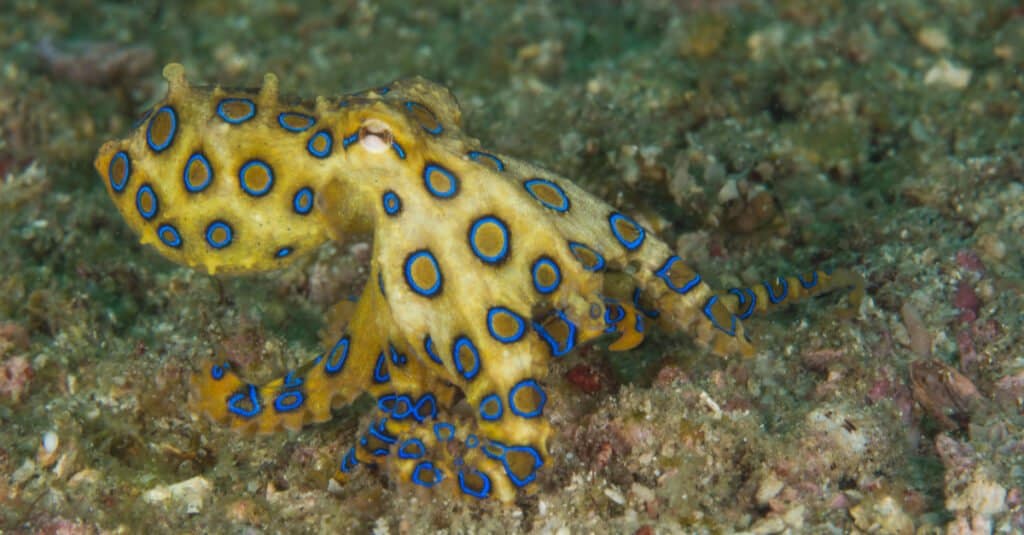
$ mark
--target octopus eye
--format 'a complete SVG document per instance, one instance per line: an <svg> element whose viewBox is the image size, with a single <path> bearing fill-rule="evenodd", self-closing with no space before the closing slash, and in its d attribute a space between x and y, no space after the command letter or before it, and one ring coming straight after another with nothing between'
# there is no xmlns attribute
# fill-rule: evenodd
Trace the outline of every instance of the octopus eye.
<svg viewBox="0 0 1024 535"><path fill-rule="evenodd" d="M368 151L372 153L381 153L391 149L394 140L394 136L391 130L384 122L374 119L369 119L361 127L359 131L359 140L362 146Z"/></svg>

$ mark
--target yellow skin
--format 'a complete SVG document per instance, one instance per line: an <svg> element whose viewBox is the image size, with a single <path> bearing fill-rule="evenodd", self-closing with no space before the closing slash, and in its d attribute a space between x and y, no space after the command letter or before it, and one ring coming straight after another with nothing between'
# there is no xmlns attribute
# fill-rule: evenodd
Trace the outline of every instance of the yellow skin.
<svg viewBox="0 0 1024 535"><path fill-rule="evenodd" d="M330 239L370 232L373 236L371 276L345 328L323 354L284 377L260 386L246 384L228 363L211 365L193 378L193 410L239 430L264 433L329 420L332 409L349 403L366 390L379 402L371 426L343 458L335 477L343 481L360 465L385 465L397 479L481 498L494 497L506 502L534 487L539 470L548 463L544 381L550 360L606 332L619 332L612 350L627 350L642 342L644 318L687 333L717 354L753 354L739 319L835 289L850 289L850 306L856 309L863 293L862 279L850 270L812 272L718 295L651 232L562 177L513 157L487 152L459 129L461 112L448 89L417 77L353 95L302 102L279 98L277 78L268 74L260 91L190 87L181 64L164 68L170 91L128 138L105 143L94 162L116 206L141 239L173 261L219 274L276 270ZM456 416L449 409L464 397L474 417Z"/></svg>

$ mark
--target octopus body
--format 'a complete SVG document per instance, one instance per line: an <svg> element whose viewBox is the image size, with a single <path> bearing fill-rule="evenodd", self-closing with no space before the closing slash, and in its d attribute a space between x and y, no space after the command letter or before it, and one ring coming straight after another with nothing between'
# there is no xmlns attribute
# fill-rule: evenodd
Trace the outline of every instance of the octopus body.
<svg viewBox="0 0 1024 535"><path fill-rule="evenodd" d="M417 77L353 95L304 102L279 96L277 78L268 74L259 91L190 86L180 64L164 68L170 90L126 139L107 142L94 162L113 201L135 232L169 259L216 274L277 270L328 240L366 232L374 237L370 278L343 330L312 361L263 386L245 383L231 363L215 363L195 375L193 383L193 410L237 429L256 433L297 428L331 418L331 412L366 391L377 400L371 424L341 458L335 478L344 481L361 466L384 466L396 479L474 497L509 501L534 486L542 469L549 464L546 375L550 361L605 333L618 334L610 349L627 350L641 343L647 322L682 331L718 354L753 354L741 321L752 314L837 289L852 289L849 301L855 308L863 291L861 279L850 270L818 271L717 294L661 240L631 218L549 171L517 159L485 150L460 130L460 109L447 89ZM473 416L457 415L451 407L465 399Z"/></svg>

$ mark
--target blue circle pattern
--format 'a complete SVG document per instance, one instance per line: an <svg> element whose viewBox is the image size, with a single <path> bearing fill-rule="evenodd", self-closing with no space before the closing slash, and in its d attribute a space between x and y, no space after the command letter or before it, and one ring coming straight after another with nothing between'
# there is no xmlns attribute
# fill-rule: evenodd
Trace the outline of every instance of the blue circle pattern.
<svg viewBox="0 0 1024 535"><path fill-rule="evenodd" d="M443 365L443 361L441 359L438 355L434 344L430 336L428 334L424 340L424 349L430 359L437 364Z"/></svg>
<svg viewBox="0 0 1024 535"><path fill-rule="evenodd" d="M526 331L526 322L522 317L509 309L501 306L496 306L489 309L487 315L487 328L492 337L500 342L507 344L519 341L524 335ZM500 315L509 316L517 325L516 331L510 335L504 336L497 332L494 323Z"/></svg>
<svg viewBox="0 0 1024 535"><path fill-rule="evenodd" d="M207 158L201 153L194 153L187 161L184 167L183 174L183 180L186 190L191 193L197 193L203 191L209 186L213 179L213 169ZM203 182L197 185L191 182L190 171L194 162L197 162L205 168L206 178Z"/></svg>
<svg viewBox="0 0 1024 535"><path fill-rule="evenodd" d="M382 197L382 202L386 215L393 216L397 214L401 211L401 200L395 192L391 191L386 191Z"/></svg>
<svg viewBox="0 0 1024 535"><path fill-rule="evenodd" d="M458 181L453 173L437 164L430 163L424 167L423 176L424 183L428 191L437 198L448 199L456 195L458 191ZM432 178L434 174L442 175L447 181L447 188L435 188Z"/></svg>
<svg viewBox="0 0 1024 535"><path fill-rule="evenodd" d="M560 186L549 180L541 178L534 178L524 182L524 187L530 195L544 206L557 212L564 213L568 211L570 207L570 202L568 197ZM551 188L561 199L559 203L555 204L541 198L534 190L539 186L546 186Z"/></svg>
<svg viewBox="0 0 1024 535"><path fill-rule="evenodd" d="M157 214L159 210L159 200L153 188L148 184L144 184L139 189L136 196L136 208L141 217L148 221L153 219ZM143 204L143 200L144 196L148 196L151 201L151 206L149 210L144 209Z"/></svg>
<svg viewBox="0 0 1024 535"><path fill-rule="evenodd" d="M483 420L492 421L500 420L503 414L503 408L501 398L496 394L492 393L482 398L479 404L479 410L480 416Z"/></svg>
<svg viewBox="0 0 1024 535"><path fill-rule="evenodd" d="M527 379L518 383L511 388L508 395L508 402L509 408L515 415L529 419L541 416L547 399L545 392L535 380L531 379ZM516 394L522 389L529 389L534 391L537 395L539 399L535 408L531 410L525 411L519 408L516 404L515 400Z"/></svg>
<svg viewBox="0 0 1024 535"><path fill-rule="evenodd" d="M182 240L179 232L173 225L167 224L161 224L157 230L157 236L164 245L174 248L179 248L182 244Z"/></svg>
<svg viewBox="0 0 1024 535"><path fill-rule="evenodd" d="M314 195L312 189L308 187L303 187L297 191L293 198L293 208L296 213L300 215L306 215L310 213L314 204Z"/></svg>
<svg viewBox="0 0 1024 535"><path fill-rule="evenodd" d="M275 254L275 258L284 258L290 255L293 251L292 247L285 246L279 249Z"/></svg>
<svg viewBox="0 0 1024 535"><path fill-rule="evenodd" d="M473 469L472 474L481 479L482 485L481 489L476 490L468 486L466 479L466 474L460 471L458 475L458 480L461 491L466 494L481 499L485 498L490 494L491 486L491 482L489 477L481 471Z"/></svg>
<svg viewBox="0 0 1024 535"><path fill-rule="evenodd" d="M108 166L108 177L112 190L119 193L125 189L132 171L131 162L126 152L122 151L118 151L112 158ZM116 161L121 161L123 165L123 172L121 177L114 177L114 167Z"/></svg>
<svg viewBox="0 0 1024 535"><path fill-rule="evenodd" d="M205 238L208 244L215 249L221 249L230 245L233 239L233 230L225 221L218 220L211 223L206 229ZM219 230L224 233L224 238L217 240L214 233Z"/></svg>
<svg viewBox="0 0 1024 535"><path fill-rule="evenodd" d="M453 362L458 373L467 381L474 379L478 374L480 370L481 364L479 352L470 339L465 336L459 336L453 344L452 351ZM472 362L470 362L468 368L459 356L463 347L467 348L472 358Z"/></svg>
<svg viewBox="0 0 1024 535"><path fill-rule="evenodd" d="M347 361L350 347L350 339L348 335L343 335L335 344L324 360L324 372L328 375L335 375L343 369Z"/></svg>
<svg viewBox="0 0 1024 535"><path fill-rule="evenodd" d="M281 127L289 132L298 133L306 131L315 124L315 118L306 114L294 112L283 112L278 115L278 122ZM287 122L291 119L297 120L301 123L298 125L294 125Z"/></svg>
<svg viewBox="0 0 1024 535"><path fill-rule="evenodd" d="M632 251L637 249L643 242L645 238L645 231L635 220L621 213L616 212L609 215L609 222L611 230L615 237L627 250ZM620 232L617 225L623 223L632 226L637 233L637 237L632 240L626 239Z"/></svg>
<svg viewBox="0 0 1024 535"><path fill-rule="evenodd" d="M436 485L442 481L444 477L443 472L430 461L422 461L416 465L411 478L412 482L423 487L430 488ZM430 474L431 479L425 479L426 473Z"/></svg>
<svg viewBox="0 0 1024 535"><path fill-rule="evenodd" d="M469 243L473 253L481 260L490 264L499 264L505 260L509 251L510 235L506 224L501 220L493 216L485 216L476 220L470 228L469 237ZM491 223L498 227L502 235L502 247L498 252L493 255L489 255L485 254L477 248L476 241L476 235L482 226L487 223Z"/></svg>
<svg viewBox="0 0 1024 535"><path fill-rule="evenodd" d="M255 116L256 110L256 106L253 101L247 98L226 98L221 100L218 104L216 113L221 119L230 124L235 125L243 123ZM248 108L247 112L238 117L232 117L226 113L225 106L236 103L240 103Z"/></svg>
<svg viewBox="0 0 1024 535"><path fill-rule="evenodd" d="M468 157L473 161L479 162L481 158L491 161L498 171L504 171L505 167L504 162L495 155L480 151L474 150L467 153Z"/></svg>
<svg viewBox="0 0 1024 535"><path fill-rule="evenodd" d="M307 144L307 151L313 156L320 159L325 158L331 154L333 143L333 138L329 132L325 130L321 130L311 136ZM322 142L323 148L318 149L316 146Z"/></svg>
<svg viewBox="0 0 1024 535"><path fill-rule="evenodd" d="M175 138L177 127L177 116L175 110L170 106L163 106L154 113L147 128L146 139L148 145L154 152L161 152L169 147ZM162 142L156 142L152 136L152 131L154 123L162 114L167 114L170 122L170 127L166 137Z"/></svg>
<svg viewBox="0 0 1024 535"><path fill-rule="evenodd" d="M436 124L435 128L429 128L421 122L420 125L423 130L433 135L439 135L443 131L443 127L434 114L429 108L417 102L411 101L405 102L405 106L411 113L418 109L425 112L431 116Z"/></svg>
<svg viewBox="0 0 1024 535"><path fill-rule="evenodd" d="M255 197L259 197L267 194L271 189L274 183L274 175L273 170L268 163L258 160L250 160L243 165L239 172L239 177L241 188L248 194ZM248 183L246 177L249 170L254 167L261 167L266 174L268 179L266 185L258 189L251 188Z"/></svg>
<svg viewBox="0 0 1024 535"><path fill-rule="evenodd" d="M550 294L557 290L561 282L561 276L560 269L555 261L545 256L543 256L534 262L531 271L532 278L535 289L540 293L546 295ZM539 270L546 265L551 268L555 275L555 281L547 285L541 283L538 276Z"/></svg>
<svg viewBox="0 0 1024 535"><path fill-rule="evenodd" d="M491 459L501 461L504 466L507 475L514 485L521 487L530 483L536 479L537 471L544 463L543 459L537 450L529 446L507 446L497 441L491 440L481 451ZM532 470L524 476L517 475L513 470L508 460L508 453L525 453L533 458L533 463Z"/></svg>
<svg viewBox="0 0 1024 535"><path fill-rule="evenodd" d="M433 297L439 293L443 284L443 277L437 261L433 254L426 250L419 250L409 255L406 260L404 266L404 275L407 283L413 291L422 296L427 297ZM415 261L421 257L427 259L432 265L436 273L436 280L432 286L424 288L418 285L414 280L411 273L412 266Z"/></svg>

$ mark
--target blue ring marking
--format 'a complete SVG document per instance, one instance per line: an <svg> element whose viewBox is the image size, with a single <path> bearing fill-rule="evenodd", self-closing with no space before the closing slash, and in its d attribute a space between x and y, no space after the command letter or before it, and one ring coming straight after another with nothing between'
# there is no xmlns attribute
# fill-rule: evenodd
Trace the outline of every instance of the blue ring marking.
<svg viewBox="0 0 1024 535"><path fill-rule="evenodd" d="M297 388L303 384L303 378L295 376L294 370L289 370L283 379L282 384L285 389Z"/></svg>
<svg viewBox="0 0 1024 535"><path fill-rule="evenodd" d="M208 244L215 249L221 249L230 245L233 239L233 229L225 222L220 220L216 220L207 227L205 234L205 238ZM215 240L214 233L218 230L222 230L225 235L223 239L219 241Z"/></svg>
<svg viewBox="0 0 1024 535"><path fill-rule="evenodd" d="M642 314L636 314L635 319L635 323L634 328L637 333L644 333L644 318Z"/></svg>
<svg viewBox="0 0 1024 535"><path fill-rule="evenodd" d="M125 151L118 151L111 159L108 165L108 179L111 186L112 190L118 193L124 191L130 177L132 169L130 159ZM122 175L119 179L115 179L114 170L115 162L121 161L123 166L123 171Z"/></svg>
<svg viewBox="0 0 1024 535"><path fill-rule="evenodd" d="M271 189L274 183L274 174L272 168L266 163L260 160L250 160L241 167L238 174L241 188L248 194L255 197L259 197L267 194ZM262 189L252 189L248 184L246 180L246 175L249 169L255 166L263 168L268 178L267 183Z"/></svg>
<svg viewBox="0 0 1024 535"><path fill-rule="evenodd" d="M479 412L480 416L483 420L492 421L500 420L503 414L503 408L501 398L496 394L492 393L482 398L479 404Z"/></svg>
<svg viewBox="0 0 1024 535"><path fill-rule="evenodd" d="M398 142L393 140L391 144L391 147L400 159L406 159L406 153L402 146Z"/></svg>
<svg viewBox="0 0 1024 535"><path fill-rule="evenodd" d="M176 228L172 225L166 223L159 226L157 230L157 236L164 245L174 248L179 248L182 244L182 240L180 234Z"/></svg>
<svg viewBox="0 0 1024 535"><path fill-rule="evenodd" d="M543 466L544 462L542 457L533 447L527 446L507 446L496 441L491 440L487 447L482 449L485 455L494 460L500 460L503 464L507 475L512 482L518 487L522 487L530 483L535 480L539 468ZM525 452L534 458L533 469L529 474L521 478L515 474L513 472L507 458L510 452ZM490 450L491 447L498 449L501 454L497 454Z"/></svg>
<svg viewBox="0 0 1024 535"><path fill-rule="evenodd" d="M438 442L447 442L453 440L456 432L454 425L446 422L436 422L433 428L435 436Z"/></svg>
<svg viewBox="0 0 1024 535"><path fill-rule="evenodd" d="M479 352L470 339L461 334L453 343L452 352L453 361L456 369L462 377L468 381L474 379L478 374L480 370L481 364ZM461 359L459 357L460 350L463 346L467 346L473 358L472 366L468 369L465 369Z"/></svg>
<svg viewBox="0 0 1024 535"><path fill-rule="evenodd" d="M796 275L796 277L799 282L804 289L811 289L815 287L819 283L818 276L818 271L811 271L811 280L806 282L800 274Z"/></svg>
<svg viewBox="0 0 1024 535"><path fill-rule="evenodd" d="M308 187L303 187L297 191L293 198L293 210L300 215L306 215L310 213L314 204L314 195L312 189Z"/></svg>
<svg viewBox="0 0 1024 535"><path fill-rule="evenodd" d="M737 318L733 314L731 317L731 325L729 329L727 329L718 323L711 311L711 309L718 299L718 295L712 295L708 300L702 309L702 311L706 318L710 321L713 326L726 334L730 336L735 336L736 332Z"/></svg>
<svg viewBox="0 0 1024 535"><path fill-rule="evenodd" d="M411 438L402 442L397 451L397 456L401 459L407 459L416 460L422 458L426 453L426 448L422 440L415 438Z"/></svg>
<svg viewBox="0 0 1024 535"><path fill-rule="evenodd" d="M423 172L423 180L426 188L433 196L443 199L448 199L454 197L458 192L458 180L453 173L437 164L431 163L425 166ZM448 181L448 188L443 190L435 189L432 183L431 174L437 173L445 177Z"/></svg>
<svg viewBox="0 0 1024 535"><path fill-rule="evenodd" d="M347 150L350 145L358 140L359 136L359 132L357 131L348 136L344 137L342 141L342 145L343 149Z"/></svg>
<svg viewBox="0 0 1024 535"><path fill-rule="evenodd" d="M309 138L307 145L307 151L314 157L322 159L330 155L333 147L333 138L328 130L320 130ZM324 139L324 148L319 150L315 147L319 139Z"/></svg>
<svg viewBox="0 0 1024 535"><path fill-rule="evenodd" d="M404 263L404 276L407 283L414 292L425 297L433 297L440 293L443 285L443 276L436 259L430 251L426 250L420 250L410 254L406 259ZM411 272L412 266L415 261L424 256L432 265L436 273L436 279L433 285L427 288L420 287L413 279Z"/></svg>
<svg viewBox="0 0 1024 535"><path fill-rule="evenodd" d="M775 295L773 285L767 281L762 282L762 285L766 288L769 301L773 304L778 304L786 298L788 294L788 282L783 277L779 277L778 279L781 288L781 292L779 295Z"/></svg>
<svg viewBox="0 0 1024 535"><path fill-rule="evenodd" d="M636 250L644 242L645 236L645 230L633 219L621 213L615 212L610 215L608 219L612 233L615 237L627 250L632 251ZM624 222L632 226L637 231L638 236L631 241L626 239L619 231L616 225L619 222Z"/></svg>
<svg viewBox="0 0 1024 535"><path fill-rule="evenodd" d="M396 366L400 367L405 365L408 361L407 356L399 352L389 342L389 347L390 359L392 363Z"/></svg>
<svg viewBox="0 0 1024 535"><path fill-rule="evenodd" d="M226 98L221 100L218 104L216 113L221 119L230 124L235 125L243 123L255 116L256 110L256 106L253 101L247 98ZM249 108L247 113L240 117L234 118L228 116L224 109L225 104L232 104L235 103L241 103L245 105Z"/></svg>
<svg viewBox="0 0 1024 535"><path fill-rule="evenodd" d="M635 308L640 311L644 313L648 318L654 319L658 317L661 313L656 309L644 309L641 305L640 300L642 292L641 288L638 286L634 288L632 296L632 302Z"/></svg>
<svg viewBox="0 0 1024 535"><path fill-rule="evenodd" d="M464 442L466 448L471 449L475 448L480 444L480 440L478 436L474 433L470 433L466 438Z"/></svg>
<svg viewBox="0 0 1024 535"><path fill-rule="evenodd" d="M384 417L369 426L368 431L370 435L386 444L393 444L397 442L397 438L387 433L386 425L389 418Z"/></svg>
<svg viewBox="0 0 1024 535"><path fill-rule="evenodd" d="M625 309L613 299L609 298L605 298L606 304L604 318L605 325L613 326L622 320L625 316ZM613 311L617 313L613 317Z"/></svg>
<svg viewBox="0 0 1024 535"><path fill-rule="evenodd" d="M405 101L405 108L415 115L415 110L418 109L424 111L432 117L437 126L432 129L428 128L421 122L417 121L425 131L433 135L439 135L443 130L443 126L434 113L429 108L422 104L414 101Z"/></svg>
<svg viewBox="0 0 1024 535"><path fill-rule="evenodd" d="M390 375L386 367L386 363L387 359L385 353L381 352L378 357L373 372L373 381L378 384L390 382Z"/></svg>
<svg viewBox="0 0 1024 535"><path fill-rule="evenodd" d="M378 95L383 96L387 94L390 90L391 89L387 86L383 86L379 87L374 90Z"/></svg>
<svg viewBox="0 0 1024 535"><path fill-rule="evenodd" d="M210 375L212 379L216 381L220 381L225 376L227 369L229 366L228 362L221 365L213 365L210 370Z"/></svg>
<svg viewBox="0 0 1024 535"><path fill-rule="evenodd" d="M383 272L378 270L377 277L378 286L382 296L386 296L385 289L385 287L383 277Z"/></svg>
<svg viewBox="0 0 1024 535"><path fill-rule="evenodd" d="M398 397L396 393L388 393L378 398L377 405L378 409L387 414L393 414Z"/></svg>
<svg viewBox="0 0 1024 535"><path fill-rule="evenodd" d="M561 282L561 276L560 269L555 261L546 256L542 256L535 261L531 269L531 274L534 286L537 291L544 295L550 294L557 290ZM554 282L548 285L544 285L539 281L538 272L544 266L550 267L556 276Z"/></svg>
<svg viewBox="0 0 1024 535"><path fill-rule="evenodd" d="M541 178L533 178L523 183L524 187L532 197L544 206L557 212L564 213L568 211L570 207L570 202L568 197L560 186L549 180ZM552 188L561 198L561 202L557 204L552 203L539 197L533 190L539 185L543 185Z"/></svg>
<svg viewBox="0 0 1024 535"><path fill-rule="evenodd" d="M290 255L294 250L292 247L285 246L280 248L274 253L275 258L284 258Z"/></svg>
<svg viewBox="0 0 1024 535"><path fill-rule="evenodd" d="M514 414L523 418L535 418L541 416L547 399L545 392L535 380L531 379L527 379L518 383L511 388L508 395L508 404L510 409ZM530 411L523 411L515 404L515 397L518 391L524 388L529 388L534 390L540 396L536 408Z"/></svg>
<svg viewBox="0 0 1024 535"><path fill-rule="evenodd" d="M306 131L314 125L316 121L315 118L306 114L295 112L281 112L278 116L278 122L281 127L289 132L298 133ZM294 126L287 123L286 120L292 118L301 119L306 121L305 126Z"/></svg>
<svg viewBox="0 0 1024 535"><path fill-rule="evenodd" d="M584 269L591 272L598 272L605 268L606 262L603 256L594 249L582 243L570 241L568 245L571 252ZM583 250L592 254L596 258L596 262L593 266L584 265L579 253L576 251Z"/></svg>
<svg viewBox="0 0 1024 535"><path fill-rule="evenodd" d="M413 410L413 417L420 423L424 422L429 417L434 420L437 415L437 402L433 393L428 393L424 395L417 401ZM428 406L430 406L425 415L423 412L424 408Z"/></svg>
<svg viewBox="0 0 1024 535"><path fill-rule="evenodd" d="M501 306L495 306L488 310L486 323L489 332L493 338L505 344L517 342L523 337L526 331L526 323L523 318L508 308ZM503 336L498 333L494 327L494 322L499 314L504 314L511 317L517 323L517 328L515 332L508 336Z"/></svg>
<svg viewBox="0 0 1024 535"><path fill-rule="evenodd" d="M328 375L334 375L343 369L347 361L350 347L350 337L346 334L339 338L324 360L324 372Z"/></svg>
<svg viewBox="0 0 1024 535"><path fill-rule="evenodd" d="M422 461L416 465L410 480L416 484L427 488L431 488L441 482L444 477L443 472L430 461ZM422 472L427 471L433 473L433 480L431 481L424 480Z"/></svg>
<svg viewBox="0 0 1024 535"><path fill-rule="evenodd" d="M479 218L470 227L468 239L471 250L482 261L489 264L500 264L507 258L510 247L510 235L507 225L500 219L494 216L488 215ZM487 223L491 223L497 226L502 235L502 247L495 255L488 255L479 250L475 242L476 236L482 226Z"/></svg>
<svg viewBox="0 0 1024 535"><path fill-rule="evenodd" d="M443 362L436 352L436 349L432 340L428 334L424 339L424 347L425 351L430 359L437 364L443 365Z"/></svg>
<svg viewBox="0 0 1024 535"><path fill-rule="evenodd" d="M701 276L695 272L695 276L681 287L674 284L670 277L670 271L675 262L682 260L677 256L673 255L668 258L663 266L655 272L656 276L664 280L667 286L676 293L683 294L687 293L701 283Z"/></svg>
<svg viewBox="0 0 1024 535"><path fill-rule="evenodd" d="M257 415L262 411L259 395L256 386L252 384L247 384L247 393L237 392L228 399L227 404L228 411L236 415L247 419ZM251 408L247 409L237 404L246 400L251 404Z"/></svg>
<svg viewBox="0 0 1024 535"><path fill-rule="evenodd" d="M183 174L183 180L186 190L191 193L197 193L203 191L209 186L213 179L214 173L212 166L206 157L201 153L197 152L190 156L184 167ZM206 180L198 185L194 185L190 180L190 171L192 164L196 161L205 168L206 174Z"/></svg>
<svg viewBox="0 0 1024 535"><path fill-rule="evenodd" d="M464 473L461 470L458 475L458 479L460 490L467 495L480 499L484 499L489 495L491 488L491 482L489 477L482 471L474 469L472 471L476 476L480 478L483 483L482 488L478 491L475 490L469 487L466 482Z"/></svg>
<svg viewBox="0 0 1024 535"><path fill-rule="evenodd" d="M390 216L393 216L397 214L401 211L401 200L395 192L388 190L382 197L382 203L385 213Z"/></svg>
<svg viewBox="0 0 1024 535"><path fill-rule="evenodd" d="M172 143L175 137L177 128L177 116L175 111L170 105L165 105L158 109L153 115L147 127L146 136L147 143L150 149L156 152L161 152L169 147ZM156 143L152 137L152 129L156 119L165 112L170 118L170 126L167 138L161 143Z"/></svg>
<svg viewBox="0 0 1024 535"><path fill-rule="evenodd" d="M304 404L305 398L304 394L301 391L294 390L290 391L281 392L275 399L273 404L275 411L280 413L293 411L299 408Z"/></svg>
<svg viewBox="0 0 1024 535"><path fill-rule="evenodd" d="M739 319L744 320L750 317L756 309L757 296L752 290L745 288L732 288L728 292L738 297L738 308L742 308L745 303L747 308L738 314Z"/></svg>
<svg viewBox="0 0 1024 535"><path fill-rule="evenodd" d="M474 161L479 162L481 158L491 161L495 166L498 171L504 171L505 167L504 162L500 159L492 154L480 151L474 150L467 153L467 154L470 159Z"/></svg>
<svg viewBox="0 0 1024 535"><path fill-rule="evenodd" d="M392 415L392 419L396 421L404 420L410 416L413 410L412 401L408 395L395 395Z"/></svg>
<svg viewBox="0 0 1024 535"><path fill-rule="evenodd" d="M152 220L157 214L159 210L159 199L152 187L148 184L143 184L137 192L136 199L136 207L139 215L148 221ZM147 195L151 198L152 204L151 209L147 211L142 207L143 195Z"/></svg>
<svg viewBox="0 0 1024 535"><path fill-rule="evenodd" d="M359 465L359 462L355 454L355 448L353 445L343 457L338 470L344 473L349 473Z"/></svg>
<svg viewBox="0 0 1024 535"><path fill-rule="evenodd" d="M576 344L576 328L575 324L567 319L563 311L557 311L556 316L568 326L568 335L565 343L565 347L560 347L558 341L549 333L545 329L542 324L538 322L533 322L534 329L538 334L548 345L554 358L563 356L572 350Z"/></svg>

